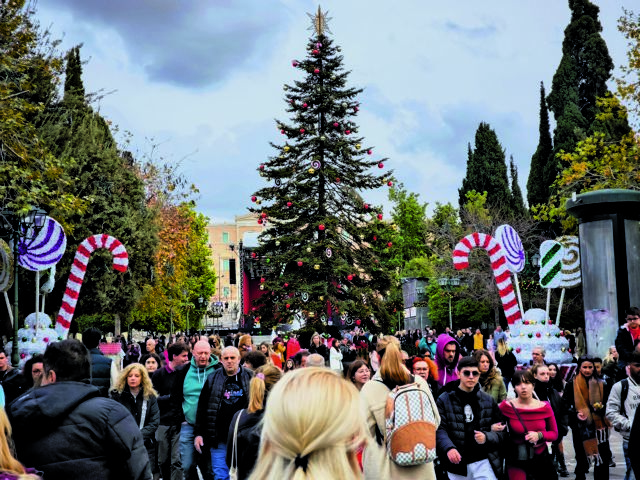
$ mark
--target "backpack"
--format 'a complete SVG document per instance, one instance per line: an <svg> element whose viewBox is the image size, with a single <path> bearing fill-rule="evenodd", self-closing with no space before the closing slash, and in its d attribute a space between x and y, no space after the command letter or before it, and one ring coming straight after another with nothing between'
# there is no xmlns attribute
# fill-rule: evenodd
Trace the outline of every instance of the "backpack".
<svg viewBox="0 0 640 480"><path fill-rule="evenodd" d="M397 465L404 467L424 464L432 462L436 457L436 422L431 403L427 392L416 383L410 383L405 385L395 387L388 394L385 411L386 449L388 457Z"/></svg>
<svg viewBox="0 0 640 480"><path fill-rule="evenodd" d="M628 394L629 386L628 379L624 378L626 379L621 380L621 394L620 399L621 397L620 408L620 412L623 416L627 417L626 409L625 406L625 402L627 398Z"/></svg>

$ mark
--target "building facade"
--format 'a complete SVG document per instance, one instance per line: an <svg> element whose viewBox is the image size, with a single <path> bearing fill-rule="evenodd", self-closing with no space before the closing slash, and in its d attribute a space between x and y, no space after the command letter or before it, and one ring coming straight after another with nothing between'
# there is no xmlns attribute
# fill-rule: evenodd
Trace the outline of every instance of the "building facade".
<svg viewBox="0 0 640 480"><path fill-rule="evenodd" d="M207 327L230 328L237 328L239 318L241 314L241 284L239 248L244 235L248 233L260 233L264 229L263 225L258 223L258 215L250 213L249 214L236 216L233 222L213 223L207 226L212 261L218 277L215 295L210 299L212 310L221 312L222 316L213 320L213 326L211 319L207 320Z"/></svg>

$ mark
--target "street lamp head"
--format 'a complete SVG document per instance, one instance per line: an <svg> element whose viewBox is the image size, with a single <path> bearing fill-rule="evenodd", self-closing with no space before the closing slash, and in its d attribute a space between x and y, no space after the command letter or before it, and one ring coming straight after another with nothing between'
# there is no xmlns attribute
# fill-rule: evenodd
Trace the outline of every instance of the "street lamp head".
<svg viewBox="0 0 640 480"><path fill-rule="evenodd" d="M452 286L457 287L459 286L461 281L460 280L458 277L454 277L449 280L449 284Z"/></svg>
<svg viewBox="0 0 640 480"><path fill-rule="evenodd" d="M234 252L235 248L235 244L234 243L230 243L228 246L228 247L230 251Z"/></svg>
<svg viewBox="0 0 640 480"><path fill-rule="evenodd" d="M535 253L532 257L532 265L535 267L539 267L540 265L540 260L541 258L539 253Z"/></svg>
<svg viewBox="0 0 640 480"><path fill-rule="evenodd" d="M440 286L444 286L448 285L449 279L445 277L437 279Z"/></svg>

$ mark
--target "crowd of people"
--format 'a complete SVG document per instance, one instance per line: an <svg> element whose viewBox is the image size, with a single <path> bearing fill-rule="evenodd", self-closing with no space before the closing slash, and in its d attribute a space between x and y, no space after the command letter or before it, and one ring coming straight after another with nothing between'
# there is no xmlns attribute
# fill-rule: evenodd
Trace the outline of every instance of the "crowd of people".
<svg viewBox="0 0 640 480"><path fill-rule="evenodd" d="M549 480L570 475L564 458L563 439L571 431L576 460L575 479L583 480L592 468L595 480L607 480L613 461L608 439L611 427L622 433L627 480L634 478L634 445L640 444L640 421L634 417L640 394L640 308L629 308L615 343L604 359L587 356L575 346L575 375L565 379L566 366L545 362L544 343L533 349L531 361L520 365L508 347L508 336L499 326L487 336L479 330L413 331L378 337L357 328L330 339L315 332L310 338L273 335L270 341L256 345L248 334L156 338L150 337L140 344L123 340L121 354L105 355L102 333L93 328L83 332L82 341L67 339L49 345L43 355L32 357L21 372L11 368L5 353L0 351L0 384L6 410L0 409L0 479L83 479L186 480L267 479L470 479Z"/></svg>

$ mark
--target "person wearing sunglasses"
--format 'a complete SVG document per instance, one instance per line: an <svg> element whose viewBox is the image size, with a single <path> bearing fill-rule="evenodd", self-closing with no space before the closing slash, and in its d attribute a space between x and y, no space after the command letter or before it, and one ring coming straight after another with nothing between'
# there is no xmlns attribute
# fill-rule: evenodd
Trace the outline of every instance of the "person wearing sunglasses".
<svg viewBox="0 0 640 480"><path fill-rule="evenodd" d="M457 387L441 393L436 403L441 418L441 422L436 433L437 443L437 453L451 480L459 480L481 478L493 480L502 477L502 458L499 451L506 434L503 429L492 429L493 425L503 423L503 417L496 403L491 396L481 390L479 385L480 373L478 361L472 356L461 358L458 363L459 379Z"/></svg>

